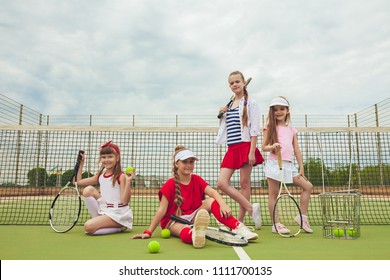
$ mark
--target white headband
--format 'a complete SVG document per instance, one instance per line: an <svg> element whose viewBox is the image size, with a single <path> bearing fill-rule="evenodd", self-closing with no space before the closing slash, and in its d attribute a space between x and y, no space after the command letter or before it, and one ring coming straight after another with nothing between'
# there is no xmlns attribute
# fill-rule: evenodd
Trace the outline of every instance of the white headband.
<svg viewBox="0 0 390 280"><path fill-rule="evenodd" d="M196 158L192 151L188 150L184 150L180 151L180 152L176 154L175 158L175 162L177 162L179 160L184 160L190 158L195 158L193 159L198 160L198 158Z"/></svg>
<svg viewBox="0 0 390 280"><path fill-rule="evenodd" d="M289 107L289 103L284 98L278 97L273 99L272 100L269 106L270 107L277 105L279 105Z"/></svg>

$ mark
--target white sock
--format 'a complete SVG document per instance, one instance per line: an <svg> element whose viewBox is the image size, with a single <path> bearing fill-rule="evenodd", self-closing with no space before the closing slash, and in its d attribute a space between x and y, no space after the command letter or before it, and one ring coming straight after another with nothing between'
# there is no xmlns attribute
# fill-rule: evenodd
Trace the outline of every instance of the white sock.
<svg viewBox="0 0 390 280"><path fill-rule="evenodd" d="M93 197L84 197L84 202L88 210L92 217L93 218L99 216L98 210L99 206L98 201Z"/></svg>
<svg viewBox="0 0 390 280"><path fill-rule="evenodd" d="M121 228L103 228L99 229L92 234L90 235L103 235L117 233L121 232Z"/></svg>

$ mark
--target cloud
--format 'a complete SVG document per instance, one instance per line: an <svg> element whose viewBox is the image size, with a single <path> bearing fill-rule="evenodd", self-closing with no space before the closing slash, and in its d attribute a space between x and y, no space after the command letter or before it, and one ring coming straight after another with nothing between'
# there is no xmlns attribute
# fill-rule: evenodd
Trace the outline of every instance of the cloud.
<svg viewBox="0 0 390 280"><path fill-rule="evenodd" d="M0 12L0 37L6 38L0 46L0 89L2 93L44 114L100 114L105 115L136 114L163 114L213 115L231 95L226 78L231 71L240 70L248 77L253 77L249 92L260 104L262 113L266 114L268 101L278 95L287 96L297 114L351 114L388 97L390 62L390 16L387 12L390 8L388 1L253 1L136 1L7 1Z"/></svg>

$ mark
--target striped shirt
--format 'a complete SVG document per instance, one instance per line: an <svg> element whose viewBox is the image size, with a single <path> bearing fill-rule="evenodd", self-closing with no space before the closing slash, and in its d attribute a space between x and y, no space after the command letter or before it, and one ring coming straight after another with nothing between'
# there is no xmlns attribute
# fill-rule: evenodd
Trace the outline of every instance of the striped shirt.
<svg viewBox="0 0 390 280"><path fill-rule="evenodd" d="M230 145L240 143L242 142L241 135L241 129L240 120L239 109L238 107L234 109L229 109L227 112L226 125L227 123L227 144Z"/></svg>

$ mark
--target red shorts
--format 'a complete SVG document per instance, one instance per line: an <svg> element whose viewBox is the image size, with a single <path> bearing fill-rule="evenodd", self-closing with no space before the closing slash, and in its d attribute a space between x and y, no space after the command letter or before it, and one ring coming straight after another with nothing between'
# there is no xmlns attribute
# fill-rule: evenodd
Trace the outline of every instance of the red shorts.
<svg viewBox="0 0 390 280"><path fill-rule="evenodd" d="M220 166L220 168L224 168L237 169L241 168L243 165L247 164L249 160L248 157L250 149L251 143L249 142L243 142L238 144L230 145L229 144L228 149ZM258 148L256 148L255 153L255 164L252 165L255 166L264 162L264 159L260 152Z"/></svg>

